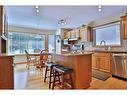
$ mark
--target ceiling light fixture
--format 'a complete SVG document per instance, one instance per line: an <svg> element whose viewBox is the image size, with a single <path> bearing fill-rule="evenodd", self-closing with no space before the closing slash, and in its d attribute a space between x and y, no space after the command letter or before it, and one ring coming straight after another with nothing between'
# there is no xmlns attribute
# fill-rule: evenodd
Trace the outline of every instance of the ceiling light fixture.
<svg viewBox="0 0 127 95"><path fill-rule="evenodd" d="M58 21L58 25L61 26L62 25L66 25L67 24L66 19L62 19Z"/></svg>
<svg viewBox="0 0 127 95"><path fill-rule="evenodd" d="M98 11L101 12L102 10L102 6L100 4L98 7Z"/></svg>
<svg viewBox="0 0 127 95"><path fill-rule="evenodd" d="M36 10L37 15L39 12L39 6L37 5L35 6Z"/></svg>

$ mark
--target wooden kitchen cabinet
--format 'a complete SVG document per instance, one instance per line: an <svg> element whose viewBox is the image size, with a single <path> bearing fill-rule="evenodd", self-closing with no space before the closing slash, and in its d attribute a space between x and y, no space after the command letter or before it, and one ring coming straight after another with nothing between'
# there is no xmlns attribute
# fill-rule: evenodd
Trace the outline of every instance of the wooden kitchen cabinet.
<svg viewBox="0 0 127 95"><path fill-rule="evenodd" d="M66 39L71 38L78 38L79 36L78 30L76 29L69 31L64 34L64 38Z"/></svg>
<svg viewBox="0 0 127 95"><path fill-rule="evenodd" d="M109 72L110 74L111 70L111 61L112 63L111 59L112 61L111 53L96 53L92 55L92 68L95 69L106 72Z"/></svg>
<svg viewBox="0 0 127 95"><path fill-rule="evenodd" d="M74 29L76 37L77 38L81 37L80 36L80 30L81 29L78 28Z"/></svg>
<svg viewBox="0 0 127 95"><path fill-rule="evenodd" d="M71 35L70 31L69 31L65 33L65 38L67 39L71 37Z"/></svg>
<svg viewBox="0 0 127 95"><path fill-rule="evenodd" d="M72 30L71 32L70 30L70 38L76 38L76 31Z"/></svg>
<svg viewBox="0 0 127 95"><path fill-rule="evenodd" d="M110 72L110 57L108 57L104 56L106 57L102 57L98 58L101 59L99 61L99 65L98 63L99 67L99 70L107 72Z"/></svg>
<svg viewBox="0 0 127 95"><path fill-rule="evenodd" d="M2 28L3 24L2 26L3 22L3 15L2 17L3 13L2 9L3 10L2 6L1 5L0 8L0 54L1 52L1 47L2 49L1 45L1 41L2 39L1 38L2 32Z"/></svg>
<svg viewBox="0 0 127 95"><path fill-rule="evenodd" d="M127 15L123 16L121 18L121 27L122 37L123 39L127 39Z"/></svg>
<svg viewBox="0 0 127 95"><path fill-rule="evenodd" d="M14 89L14 80L13 67L13 56L9 56L3 55L1 56L0 54L0 89Z"/></svg>
<svg viewBox="0 0 127 95"><path fill-rule="evenodd" d="M98 64L97 66L98 61L98 57L97 56L93 54L92 57L92 68L97 69L98 67L97 68Z"/></svg>
<svg viewBox="0 0 127 95"><path fill-rule="evenodd" d="M80 38L81 42L93 41L91 40L93 40L93 36L92 29L91 27L81 27L80 30Z"/></svg>

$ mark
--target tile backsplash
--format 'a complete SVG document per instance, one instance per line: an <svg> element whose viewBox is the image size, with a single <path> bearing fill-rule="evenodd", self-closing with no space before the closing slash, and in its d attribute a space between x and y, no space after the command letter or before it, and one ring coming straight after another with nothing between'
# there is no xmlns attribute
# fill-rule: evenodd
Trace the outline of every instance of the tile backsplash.
<svg viewBox="0 0 127 95"><path fill-rule="evenodd" d="M105 48L94 47L92 42L83 42L85 43L81 43L79 44L84 44L84 46L85 48L83 49L87 51L88 50L100 49L104 49ZM127 49L127 40L123 40L122 43L122 47L113 47L113 50L124 51L126 51Z"/></svg>

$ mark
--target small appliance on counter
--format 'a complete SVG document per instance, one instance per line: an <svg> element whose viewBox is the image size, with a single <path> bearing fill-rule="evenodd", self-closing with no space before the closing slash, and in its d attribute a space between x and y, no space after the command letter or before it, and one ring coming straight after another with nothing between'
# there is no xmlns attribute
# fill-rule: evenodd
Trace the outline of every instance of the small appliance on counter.
<svg viewBox="0 0 127 95"><path fill-rule="evenodd" d="M85 47L84 48L84 44L80 44L82 45L80 46L82 51L83 51Z"/></svg>
<svg viewBox="0 0 127 95"><path fill-rule="evenodd" d="M69 39L64 39L63 42L64 45L69 45Z"/></svg>

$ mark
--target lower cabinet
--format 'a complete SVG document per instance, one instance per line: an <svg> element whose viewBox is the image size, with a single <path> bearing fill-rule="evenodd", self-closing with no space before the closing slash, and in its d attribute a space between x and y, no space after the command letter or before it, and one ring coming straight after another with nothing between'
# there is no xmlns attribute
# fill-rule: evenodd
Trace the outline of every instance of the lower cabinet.
<svg viewBox="0 0 127 95"><path fill-rule="evenodd" d="M95 69L102 71L111 73L111 66L112 60L111 53L96 53L92 55L92 68Z"/></svg>
<svg viewBox="0 0 127 95"><path fill-rule="evenodd" d="M13 67L13 57L11 56L0 56L0 89L14 89L14 80Z"/></svg>

